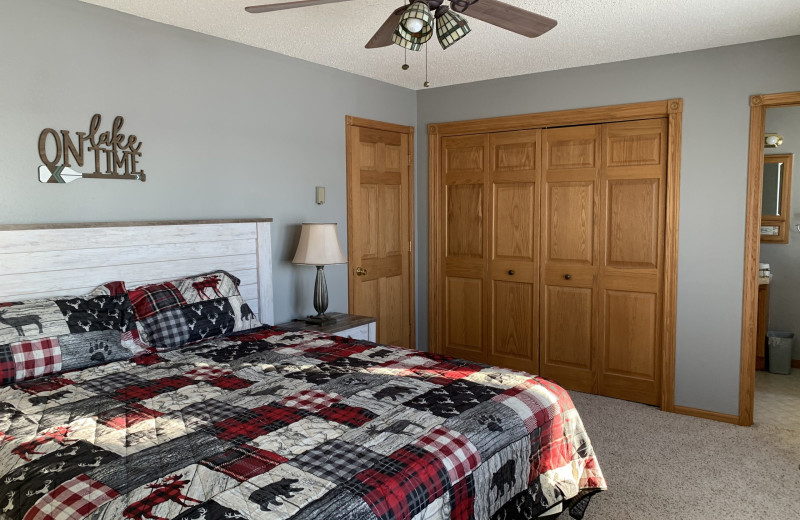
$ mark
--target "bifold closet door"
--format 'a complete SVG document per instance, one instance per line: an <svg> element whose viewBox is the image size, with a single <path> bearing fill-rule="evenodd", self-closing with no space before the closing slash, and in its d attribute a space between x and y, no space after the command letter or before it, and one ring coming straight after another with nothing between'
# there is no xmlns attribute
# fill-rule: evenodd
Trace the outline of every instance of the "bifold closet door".
<svg viewBox="0 0 800 520"><path fill-rule="evenodd" d="M598 300L596 287L599 259L599 240L596 232L599 194L598 182L601 159L600 141L601 125L546 129L542 135L543 145L542 234L542 289L540 293L540 371L543 376L554 380L568 389L594 393L598 390L595 365L598 328Z"/></svg>
<svg viewBox="0 0 800 520"><path fill-rule="evenodd" d="M444 328L442 353L446 355L481 362L487 362L488 330L486 324L486 285L488 254L488 203L487 199L488 179L488 135L443 138L442 165L444 185L440 191L445 201L440 206L445 215L438 215L438 220L444 227L444 261L440 292L443 296L443 306Z"/></svg>
<svg viewBox="0 0 800 520"><path fill-rule="evenodd" d="M663 282L663 267L665 236L667 138L667 120L661 119L607 124L602 127L602 166L600 176L602 207L599 222L602 255L598 280L600 319L598 374L598 392L603 395L655 405L660 403Z"/></svg>
<svg viewBox="0 0 800 520"><path fill-rule="evenodd" d="M489 253L487 298L488 316L488 363L534 373L538 373L538 298L539 212L540 130L492 133L489 138L489 213L490 217L489 236Z"/></svg>

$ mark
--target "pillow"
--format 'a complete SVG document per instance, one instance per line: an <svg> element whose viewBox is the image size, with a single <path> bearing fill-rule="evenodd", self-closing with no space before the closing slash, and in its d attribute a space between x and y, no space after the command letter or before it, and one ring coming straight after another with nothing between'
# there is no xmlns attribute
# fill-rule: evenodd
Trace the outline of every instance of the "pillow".
<svg viewBox="0 0 800 520"><path fill-rule="evenodd" d="M193 343L260 326L262 326L238 290L240 280L225 271L220 270L212 272L160 283L141 286L128 291L135 312L139 333L143 342L159 350L169 350Z"/></svg>
<svg viewBox="0 0 800 520"><path fill-rule="evenodd" d="M18 302L0 303L0 383L9 384L58 372L88 367L132 357L144 349L135 326L134 312L123 282L114 282L98 287L86 296L64 296Z"/></svg>

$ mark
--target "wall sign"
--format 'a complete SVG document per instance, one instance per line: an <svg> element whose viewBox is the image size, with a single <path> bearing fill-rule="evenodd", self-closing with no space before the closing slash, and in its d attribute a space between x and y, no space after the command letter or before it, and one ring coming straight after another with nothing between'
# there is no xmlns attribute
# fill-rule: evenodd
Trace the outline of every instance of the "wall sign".
<svg viewBox="0 0 800 520"><path fill-rule="evenodd" d="M38 145L40 158L44 164L39 167L39 181L45 183L68 183L81 178L98 179L147 180L143 170L139 170L138 162L141 155L142 144L134 134L126 135L121 132L125 119L120 115L114 119L111 129L100 133L101 115L96 113L91 119L88 132L76 132L74 140L68 130L57 131L51 128L46 128L40 133ZM72 160L78 167L83 168L88 156L94 163L94 171L90 173L81 173L72 169Z"/></svg>

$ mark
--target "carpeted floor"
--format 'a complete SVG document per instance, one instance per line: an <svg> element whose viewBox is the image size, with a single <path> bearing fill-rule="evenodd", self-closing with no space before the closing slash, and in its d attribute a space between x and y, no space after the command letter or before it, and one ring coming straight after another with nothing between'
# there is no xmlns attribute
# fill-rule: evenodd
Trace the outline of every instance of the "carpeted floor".
<svg viewBox="0 0 800 520"><path fill-rule="evenodd" d="M747 428L686 416L662 412L654 407L599 396L570 392L584 422L609 485L609 490L594 496L584 519L656 520L667 519L737 520L742 519L800 519L800 431L765 425L757 425ZM566 512L558 520L569 518Z"/></svg>

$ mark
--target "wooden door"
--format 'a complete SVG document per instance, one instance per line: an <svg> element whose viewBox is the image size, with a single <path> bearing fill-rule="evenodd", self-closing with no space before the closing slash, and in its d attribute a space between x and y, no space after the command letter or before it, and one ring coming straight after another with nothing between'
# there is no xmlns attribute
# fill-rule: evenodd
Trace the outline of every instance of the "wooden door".
<svg viewBox="0 0 800 520"><path fill-rule="evenodd" d="M485 305L488 310L488 363L537 374L539 368L538 335L538 309L539 207L539 185L540 129L490 134L489 139L488 183L490 223L488 227L489 257L486 293L488 300Z"/></svg>
<svg viewBox="0 0 800 520"><path fill-rule="evenodd" d="M440 193L444 200L439 204L442 214L436 215L445 231L439 235L444 238L444 254L440 292L443 296L441 315L444 319L441 351L445 355L482 362L487 362L487 351L484 347L488 341L488 329L486 325L486 288L488 249L488 183L489 137L485 135L444 138L442 144L442 168L444 186Z"/></svg>
<svg viewBox="0 0 800 520"><path fill-rule="evenodd" d="M602 251L598 287L600 302L599 325L598 392L603 395L655 405L660 404L661 388L661 336L665 231L667 139L667 120L661 119L607 124L602 127L602 167L600 171L601 205L599 226Z"/></svg>
<svg viewBox="0 0 800 520"><path fill-rule="evenodd" d="M600 139L601 125L584 126L543 130L542 249L542 277L540 299L540 371L542 375L556 381L566 388L586 392L596 392L597 384L595 375L596 339L598 331L598 300L595 286L598 273L599 255L599 240L596 232L599 194L598 178L601 161Z"/></svg>
<svg viewBox="0 0 800 520"><path fill-rule="evenodd" d="M377 317L377 342L414 349L413 274L413 227L412 170L413 128L348 117L347 134L348 169L347 174L348 204L349 308L349 313Z"/></svg>

